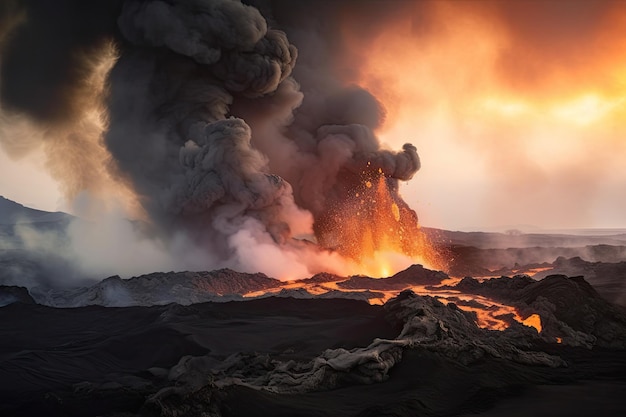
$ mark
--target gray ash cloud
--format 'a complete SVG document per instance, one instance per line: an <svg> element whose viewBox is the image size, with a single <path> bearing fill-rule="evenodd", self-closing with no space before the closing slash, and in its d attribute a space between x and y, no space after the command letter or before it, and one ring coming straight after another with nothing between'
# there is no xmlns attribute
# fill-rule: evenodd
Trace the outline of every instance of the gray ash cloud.
<svg viewBox="0 0 626 417"><path fill-rule="evenodd" d="M151 235L166 241L180 232L227 260L232 254L234 233L253 224L254 233L268 234L278 245L290 242L294 233L306 231L311 212L314 220L342 202L358 184L363 171L381 172L386 176L391 192L397 195L397 181L410 179L421 165L415 147L408 144L399 152L383 149L373 131L384 120L384 109L373 95L356 86L344 85L316 49L329 44L328 35L316 30L307 35L293 26L303 18L302 10L276 2L252 2L256 7L233 0L141 0L84 2L65 0L59 2L17 1L2 9L0 27L6 27L19 16L26 16L2 41L0 92L3 109L14 114L25 115L48 129L68 123L82 110L86 74L103 41L114 41L120 55L106 79L107 128L99 139L110 156L105 170L133 190L152 224ZM332 14L333 10L326 4L322 13L311 14L310 25ZM72 177L83 173L57 169L60 182L72 182ZM79 161L89 149L77 141L73 151ZM300 67L296 65L299 49L311 48ZM64 154L47 155L62 166ZM314 3L307 2L302 5L314 11ZM298 42L298 49L290 41L292 34ZM78 183L89 189L88 180ZM71 134L65 144L73 144Z"/></svg>

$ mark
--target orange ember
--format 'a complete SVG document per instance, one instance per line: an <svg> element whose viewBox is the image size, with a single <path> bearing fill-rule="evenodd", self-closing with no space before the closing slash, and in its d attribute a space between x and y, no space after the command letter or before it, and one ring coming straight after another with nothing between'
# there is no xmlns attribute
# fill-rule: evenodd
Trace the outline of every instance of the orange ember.
<svg viewBox="0 0 626 417"><path fill-rule="evenodd" d="M433 269L444 270L446 265L443 259L420 229L417 214L401 198L395 189L397 182L385 176L381 169L373 173L363 172L361 182L348 192L348 197L344 203L329 210L316 225L318 240L323 246L334 249L344 256L354 260L359 266L359 273L372 276L385 277L411 265L418 263Z"/></svg>

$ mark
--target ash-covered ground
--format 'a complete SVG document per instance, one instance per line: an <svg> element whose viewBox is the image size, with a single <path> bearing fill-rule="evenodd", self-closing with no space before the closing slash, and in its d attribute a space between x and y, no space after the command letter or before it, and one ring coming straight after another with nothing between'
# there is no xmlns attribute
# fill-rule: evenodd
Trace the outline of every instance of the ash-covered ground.
<svg viewBox="0 0 626 417"><path fill-rule="evenodd" d="M481 415L486 416L551 416L624 415L626 386L626 316L623 305L624 265L622 235L595 237L544 235L480 235L435 231L439 237L438 244L453 256L450 272L434 271L415 265L388 278L378 279L362 276L342 277L326 273L288 283L260 274L248 274L226 269L202 272L157 272L128 279L110 277L101 281L62 285L45 277L50 271L46 254L3 249L0 273L0 414L7 416L437 416ZM32 227L59 228L66 219L60 215L50 221L30 220ZM13 223L3 224L4 239L10 239ZM539 315L539 324L526 320ZM517 241L519 247L501 248ZM550 242L543 248L537 242Z"/></svg>

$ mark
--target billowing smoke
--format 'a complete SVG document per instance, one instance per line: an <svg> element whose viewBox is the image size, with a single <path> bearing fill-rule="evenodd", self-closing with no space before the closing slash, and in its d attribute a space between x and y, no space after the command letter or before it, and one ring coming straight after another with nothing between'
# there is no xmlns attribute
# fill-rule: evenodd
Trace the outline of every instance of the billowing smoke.
<svg viewBox="0 0 626 417"><path fill-rule="evenodd" d="M400 152L383 149L373 131L384 119L383 107L370 93L357 87L341 85L323 63L305 62L301 74L304 91L293 74L299 52L284 33L268 22L259 9L236 0L141 0L81 2L77 0L63 0L51 6L49 2L23 1L2 10L0 28L12 27L3 31L1 79L2 117L10 127L25 117L38 137L16 141L15 132L3 127L0 137L3 148L28 150L44 145L51 172L65 185L68 197L80 208L82 202L92 210L104 202L135 216L136 222L122 227L123 233L115 234L116 226L107 226L95 234L77 226L73 238L114 234L101 240L118 247L109 259L106 247L89 254L103 264L120 258L119 249L147 242L150 248L138 253L139 270L151 271L164 262L174 269L204 269L224 266L266 272L279 278L297 277L323 270L350 272L350 261L296 237L316 235L320 242L336 223L323 220L352 203L352 197L367 181L382 177L397 206L415 215L399 197L397 182L409 180L421 166L415 147L407 143ZM261 3L258 7L271 16L271 3ZM316 33L302 45L315 48ZM119 225L120 215L106 216ZM295 31L295 38L302 40L304 35ZM30 69L26 73L19 71L27 64ZM119 203L108 201L115 195Z"/></svg>

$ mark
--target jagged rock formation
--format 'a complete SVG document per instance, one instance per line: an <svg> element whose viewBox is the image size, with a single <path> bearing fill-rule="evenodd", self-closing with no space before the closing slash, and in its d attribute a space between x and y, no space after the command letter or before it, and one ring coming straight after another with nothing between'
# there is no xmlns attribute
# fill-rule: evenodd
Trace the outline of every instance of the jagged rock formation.
<svg viewBox="0 0 626 417"><path fill-rule="evenodd" d="M343 277L333 274L322 272L315 275L309 278L299 280L296 282L305 283L309 283L318 284L330 282L341 281L346 279L346 277Z"/></svg>
<svg viewBox="0 0 626 417"><path fill-rule="evenodd" d="M482 281L467 277L454 286L444 287L458 290L464 293L481 295L514 306L525 316L538 313L541 318L542 336L546 341L558 339L563 343L576 346L581 345L589 347L597 346L626 348L626 316L623 309L608 302L587 282L581 277L568 277L564 275L550 275L539 281L524 275L519 276L495 278Z"/></svg>
<svg viewBox="0 0 626 417"><path fill-rule="evenodd" d="M147 407L162 416L169 416L192 413L194 406L202 405L202 409L210 410L208 415L220 417L220 393L240 386L280 394L294 395L300 393L326 391L356 384L373 384L388 380L390 370L400 362L407 351L424 350L443 355L448 360L468 366L488 357L512 361L525 365L553 367L561 367L566 365L565 361L557 356L529 349L538 338L531 330L522 325L505 332L490 332L477 328L471 316L451 304L447 306L430 297L421 297L409 292L404 292L397 298L386 304L387 317L396 324L403 324L400 333L393 339L374 339L368 346L351 349L328 349L309 361L279 360L266 354L238 353L221 362L215 362L210 356L198 357L184 357L168 374L169 386L162 389L147 401Z"/></svg>
<svg viewBox="0 0 626 417"><path fill-rule="evenodd" d="M566 361L557 355L542 351L545 342L556 343L556 337L564 345L626 349L626 316L618 309L608 303L582 278L554 275L538 282L527 276L504 277L481 282L468 277L453 288L465 293L478 294L514 304L526 315L539 314L543 328L541 332L512 321L509 328L501 332L479 329L472 314L461 310L453 303L445 305L433 297L416 295L408 290L384 305L388 319L403 330L393 339L374 339L368 346L351 349L328 349L313 359L305 362L277 360L268 355L238 353L217 364L208 357L185 357L168 373L171 386L163 389L148 400L151 407L159 406L163 415L172 415L172 404L204 402L213 406L215 415L220 415L215 401L210 400L215 391L234 386L241 386L283 394L290 394L333 389L349 384L371 384L387 380L391 369L402 361L405 352L413 350L425 350L437 353L456 363L468 366L488 358L528 365L554 368L567 366Z"/></svg>
<svg viewBox="0 0 626 417"><path fill-rule="evenodd" d="M296 281L301 284L316 287L321 294L315 295L302 288L282 288L285 283L260 273L254 274L242 273L228 269L205 272L178 272L154 273L128 279L122 279L118 276L110 277L92 286L69 289L54 289L35 287L30 290L34 298L40 304L58 307L77 307L89 305L100 305L112 307L161 305L171 303L177 303L185 305L209 301L221 302L235 300L242 300L244 295L257 292L266 292L256 296L292 296L298 298L346 298L363 300L384 299L383 294L376 291L400 291L410 287L439 284L449 276L445 273L427 269L420 265L414 265L388 278L372 278L363 276L343 277L325 273L318 274L308 279ZM323 285L332 282L336 282L341 291Z"/></svg>
<svg viewBox="0 0 626 417"><path fill-rule="evenodd" d="M41 304L59 307L77 307L89 305L99 305L112 307L161 305L171 303L187 305L209 301L220 301L241 300L243 294L254 291L259 291L279 287L282 283L261 273L253 274L241 273L227 269L206 272L182 272L154 273L128 279L122 279L118 276L110 277L90 287L70 290L53 290L34 288L32 292L35 299Z"/></svg>
<svg viewBox="0 0 626 417"><path fill-rule="evenodd" d="M0 308L17 302L21 303L32 304L36 303L33 298L32 298L27 289L23 287L11 286L6 286L0 285Z"/></svg>
<svg viewBox="0 0 626 417"><path fill-rule="evenodd" d="M170 369L186 356L207 357L215 364L222 364L229 357L251 351L284 359L309 360L320 352L338 345L349 349L366 344L377 336L392 337L397 331L384 320L382 307L351 300L298 300L287 298L274 298L228 303L207 303L185 306L175 304L149 307L107 308L96 306L71 309L61 309L35 305L13 304L0 309L0 337L3 342L0 347L0 416L40 415L43 409L48 416L91 415L84 411L73 414L71 409L98 410L99 415L109 415L104 410L139 410L145 399L163 387L170 385L168 375L175 375Z"/></svg>
<svg viewBox="0 0 626 417"><path fill-rule="evenodd" d="M553 268L549 271L541 272L535 275L535 278L540 279L552 274L557 274L571 276L584 276L585 280L594 286L600 295L612 303L619 304L626 307L626 262L590 262L578 257L569 258L559 257L553 263ZM613 253L619 250L619 248L611 247L605 247L605 252ZM621 259L625 258L623 253Z"/></svg>
<svg viewBox="0 0 626 417"><path fill-rule="evenodd" d="M335 392L352 392L360 399L347 411L334 407L333 415L355 415L368 409L371 415L380 415L366 393L380 399L381 392L399 392L393 399L420 392L435 378L407 387L407 381L421 381L429 363L437 363L438 371L450 373L443 380L452 381L457 374L464 375L466 387L500 387L505 384L549 381L553 378L576 378L580 357L595 354L597 346L618 355L626 349L626 321L623 314L605 301L583 279L554 276L539 282L524 276L477 281L468 277L459 284L463 291L502 300L514 299L521 314L540 313L543 327L541 333L512 319L504 332L478 328L473 313L461 310L453 301L445 305L436 298L405 291L381 307L354 300L328 299L261 298L249 301L109 309L95 306L67 310L17 304L0 308L0 319L12 324L2 330L12 335L0 354L0 380L13 382L2 389L22 392L6 403L5 410L25 410L23 416L35 409L51 410L48 415L64 415L69 405L98 403L99 410L131 411L150 416L310 415L316 398L333 398ZM203 274L173 274L184 282L197 282L214 291L274 284L268 277L242 274L230 288L213 281L230 278L233 271L224 270ZM462 403L446 403L443 395L430 415L450 415ZM152 274L147 278L129 280L136 289L147 288L145 282L165 280L170 274ZM268 408L248 409L240 404L258 401ZM406 407L413 412L430 408L418 402ZM393 378L405 369L414 369L413 377ZM475 380L474 371L496 379ZM453 392L464 401L474 401L472 396ZM39 329L35 340L28 342L33 327ZM416 358L429 358L426 363L415 365ZM56 392L54 397L45 396L48 391ZM109 282L124 282L115 277ZM507 375L502 383L500 372Z"/></svg>
<svg viewBox="0 0 626 417"><path fill-rule="evenodd" d="M624 235L616 235L613 242L608 236L605 241L600 238L596 239L597 244L593 245L570 247L548 246L528 246L522 242L510 242L510 247L498 249L459 245L450 245L445 248L451 258L448 273L453 276L463 276L484 277L503 275L513 275L517 273L529 273L534 269L552 267L558 257L566 259L579 257L589 262L618 263L626 259L626 246L624 246ZM571 272L557 271L564 274L577 275ZM582 238L579 243L588 242ZM612 242L611 246L605 242Z"/></svg>
<svg viewBox="0 0 626 417"><path fill-rule="evenodd" d="M505 233L483 232L470 232L452 231L423 227L423 231L434 244L459 247L472 247L482 249L500 249L508 251L517 248L548 248L563 249L570 248L574 250L587 246L601 245L626 246L626 234L621 230L617 230L613 235L601 234L596 235L592 234L585 235L554 233ZM496 255L499 252L491 252Z"/></svg>
<svg viewBox="0 0 626 417"><path fill-rule="evenodd" d="M265 297L287 297L299 299L310 299L315 298L324 299L337 298L357 300L368 301L374 299L384 299L384 293L366 290L362 291L348 291L332 290L319 294L312 294L304 288L289 289L283 288L278 292L259 296L260 298Z"/></svg>
<svg viewBox="0 0 626 417"><path fill-rule="evenodd" d="M391 290L402 290L411 286L428 285L435 285L439 284L444 280L450 277L443 272L430 270L425 268L421 265L413 265L403 271L399 272L391 277L387 278L373 278L361 276L354 276L337 284L342 288L349 289Z"/></svg>
<svg viewBox="0 0 626 417"><path fill-rule="evenodd" d="M295 393L333 389L348 384L368 384L385 381L388 377L390 369L402 360L403 352L407 349L425 349L437 352L466 366L488 355L497 358L503 358L525 364L554 367L565 366L565 362L558 357L535 351L521 350L529 347L537 335L520 325L506 332L491 332L479 329L473 321L472 317L452 304L447 306L431 297L422 297L407 291L385 305L390 320L396 324L402 324L402 330L395 339L375 339L367 346L348 350L343 348L326 350L312 360L304 362L274 360L267 355L237 353L219 364L207 357L203 358L186 357L170 370L169 377L175 388L165 388L151 398L151 402L160 401L174 393L187 396L204 386L197 380L209 381L212 386L219 388L237 384L278 393Z"/></svg>

